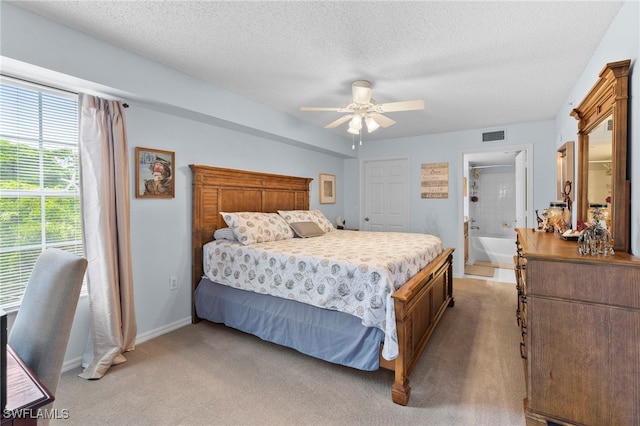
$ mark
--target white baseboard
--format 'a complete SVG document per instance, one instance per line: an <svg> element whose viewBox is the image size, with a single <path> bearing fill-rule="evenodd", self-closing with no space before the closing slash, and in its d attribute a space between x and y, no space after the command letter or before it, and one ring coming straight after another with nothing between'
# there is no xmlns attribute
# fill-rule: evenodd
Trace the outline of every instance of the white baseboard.
<svg viewBox="0 0 640 426"><path fill-rule="evenodd" d="M187 317L182 319L155 329L136 335L136 344L140 344L147 341L185 326L191 324L191 317ZM81 366L82 364L82 357L78 357L73 359L68 360L63 363L62 372L66 372Z"/></svg>
<svg viewBox="0 0 640 426"><path fill-rule="evenodd" d="M167 324L159 328L137 335L136 340L136 344L139 344L154 338L178 329L184 326L191 324L191 316L187 317L169 324Z"/></svg>

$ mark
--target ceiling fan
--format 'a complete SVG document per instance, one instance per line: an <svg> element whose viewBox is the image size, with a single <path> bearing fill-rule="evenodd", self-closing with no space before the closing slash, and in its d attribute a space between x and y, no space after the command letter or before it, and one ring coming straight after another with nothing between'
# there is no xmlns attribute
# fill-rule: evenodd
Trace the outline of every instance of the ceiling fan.
<svg viewBox="0 0 640 426"><path fill-rule="evenodd" d="M352 83L352 100L344 107L301 107L300 111L331 111L344 113L348 113L325 126L325 128L334 128L348 121L349 125L348 132L355 135L360 134L364 122L367 128L368 134L381 127L386 128L391 126L397 122L384 115L383 113L416 110L420 110L424 109L424 100L419 100L401 101L382 104L376 104L372 96L371 82L364 80L357 80Z"/></svg>

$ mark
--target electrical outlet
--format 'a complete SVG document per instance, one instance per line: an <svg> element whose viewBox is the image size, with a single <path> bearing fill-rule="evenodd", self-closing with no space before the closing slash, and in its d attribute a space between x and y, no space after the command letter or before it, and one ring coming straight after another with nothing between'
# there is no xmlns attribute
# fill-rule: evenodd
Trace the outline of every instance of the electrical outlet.
<svg viewBox="0 0 640 426"><path fill-rule="evenodd" d="M178 288L178 281L176 276L170 276L169 279L169 290L177 290Z"/></svg>

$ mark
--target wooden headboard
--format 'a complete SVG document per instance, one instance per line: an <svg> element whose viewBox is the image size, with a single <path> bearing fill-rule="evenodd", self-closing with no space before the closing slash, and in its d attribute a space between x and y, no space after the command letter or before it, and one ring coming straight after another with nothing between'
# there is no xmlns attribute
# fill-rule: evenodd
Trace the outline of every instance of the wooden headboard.
<svg viewBox="0 0 640 426"><path fill-rule="evenodd" d="M193 176L192 217L192 295L203 274L202 246L213 240L214 230L227 226L219 212L237 212L242 211L265 212L276 212L280 210L304 210L309 209L310 182L314 179L222 168L190 164ZM192 296L192 314L193 322L198 322Z"/></svg>

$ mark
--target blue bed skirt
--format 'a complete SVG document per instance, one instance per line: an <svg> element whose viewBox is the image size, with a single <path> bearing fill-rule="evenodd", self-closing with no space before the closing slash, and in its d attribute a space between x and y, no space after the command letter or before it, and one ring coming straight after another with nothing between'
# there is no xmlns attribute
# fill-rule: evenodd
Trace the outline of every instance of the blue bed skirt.
<svg viewBox="0 0 640 426"><path fill-rule="evenodd" d="M379 369L379 354L380 346L384 340L384 334L381 329L363 326L359 318L341 312L319 308L296 301L234 288L218 284L203 277L194 294L196 311L198 317L234 328L257 336L264 340L295 349L300 352L326 361L366 371L373 371Z"/></svg>

